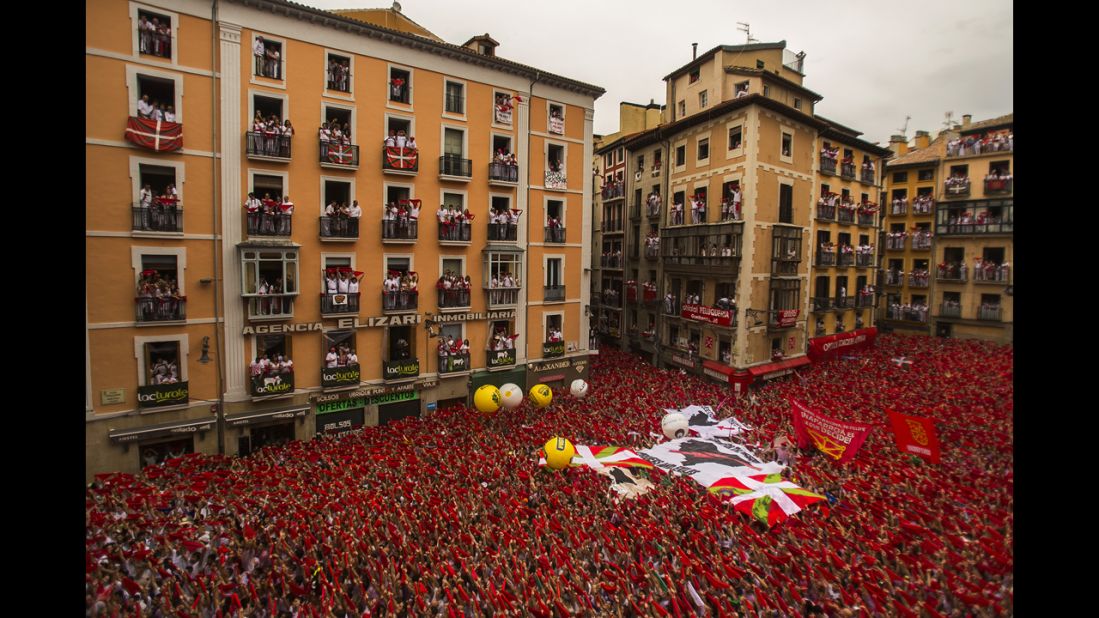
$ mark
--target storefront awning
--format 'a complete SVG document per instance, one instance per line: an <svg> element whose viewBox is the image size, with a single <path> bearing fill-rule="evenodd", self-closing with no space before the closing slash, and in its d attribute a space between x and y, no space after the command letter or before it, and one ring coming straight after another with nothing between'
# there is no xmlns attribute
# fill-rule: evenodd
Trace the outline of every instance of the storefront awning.
<svg viewBox="0 0 1099 618"><path fill-rule="evenodd" d="M296 417L303 417L307 415L310 409L310 406L296 406L294 407L257 411L253 411L232 415L226 416L226 425L233 427L238 427L257 423L292 419Z"/></svg>
<svg viewBox="0 0 1099 618"><path fill-rule="evenodd" d="M798 367L810 364L810 359L805 356L784 360L748 368L748 372L754 377L762 377L779 372L785 372L788 370L792 370Z"/></svg>
<svg viewBox="0 0 1099 618"><path fill-rule="evenodd" d="M730 377L735 372L734 368L722 364L712 360L703 360L703 365L704 367L723 374Z"/></svg>
<svg viewBox="0 0 1099 618"><path fill-rule="evenodd" d="M215 420L211 418L202 420L178 421L149 425L133 429L108 430L108 438L116 443L126 443L167 437L184 435L192 433L209 431L215 427Z"/></svg>

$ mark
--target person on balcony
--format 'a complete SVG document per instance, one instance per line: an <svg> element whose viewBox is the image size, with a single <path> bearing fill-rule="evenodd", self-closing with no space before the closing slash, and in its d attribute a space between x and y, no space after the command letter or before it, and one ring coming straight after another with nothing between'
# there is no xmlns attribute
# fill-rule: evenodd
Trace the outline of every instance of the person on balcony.
<svg viewBox="0 0 1099 618"><path fill-rule="evenodd" d="M397 134L395 138L396 148L406 148L408 145L408 139L405 131L402 129L397 131Z"/></svg>
<svg viewBox="0 0 1099 618"><path fill-rule="evenodd" d="M251 191L244 205L247 213L249 233L254 234L258 233L260 226L262 203Z"/></svg>
<svg viewBox="0 0 1099 618"><path fill-rule="evenodd" d="M279 50L275 45L267 46L266 53L266 67L265 76L277 79L281 79L280 54Z"/></svg>
<svg viewBox="0 0 1099 618"><path fill-rule="evenodd" d="M152 103L151 103L147 94L143 94L137 102L137 112L139 118L144 118L151 119L152 117L154 107Z"/></svg>
<svg viewBox="0 0 1099 618"><path fill-rule="evenodd" d="M175 122L176 118L173 105L168 105L165 110L163 116L163 120L166 122Z"/></svg>
<svg viewBox="0 0 1099 618"><path fill-rule="evenodd" d="M397 144L396 141L396 131L390 128L389 132L384 141L384 146L388 148L395 148Z"/></svg>
<svg viewBox="0 0 1099 618"><path fill-rule="evenodd" d="M256 72L260 75L264 75L266 50L263 37L261 36L257 36L253 45L253 52L255 59Z"/></svg>

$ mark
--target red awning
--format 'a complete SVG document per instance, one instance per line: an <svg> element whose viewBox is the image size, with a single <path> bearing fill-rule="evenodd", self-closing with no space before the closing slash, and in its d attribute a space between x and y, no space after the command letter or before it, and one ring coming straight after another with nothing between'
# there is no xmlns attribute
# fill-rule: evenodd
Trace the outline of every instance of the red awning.
<svg viewBox="0 0 1099 618"><path fill-rule="evenodd" d="M754 377L760 377L769 374L810 364L810 359L805 356L784 360L748 368L748 372Z"/></svg>
<svg viewBox="0 0 1099 618"><path fill-rule="evenodd" d="M719 372L727 376L731 376L735 372L734 368L722 364L712 360L703 360L703 367Z"/></svg>

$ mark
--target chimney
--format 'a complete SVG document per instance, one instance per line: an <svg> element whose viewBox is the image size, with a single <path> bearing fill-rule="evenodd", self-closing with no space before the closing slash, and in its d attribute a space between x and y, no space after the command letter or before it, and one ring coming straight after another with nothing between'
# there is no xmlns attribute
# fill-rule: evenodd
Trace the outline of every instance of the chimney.
<svg viewBox="0 0 1099 618"><path fill-rule="evenodd" d="M915 138L915 149L923 149L928 147L930 143L930 136L928 131L916 131Z"/></svg>
<svg viewBox="0 0 1099 618"><path fill-rule="evenodd" d="M966 128L967 127L971 124L972 116L971 114L964 114L963 117L962 128Z"/></svg>
<svg viewBox="0 0 1099 618"><path fill-rule="evenodd" d="M897 155L905 155L908 151L908 146L906 137L903 135L893 135L890 137L889 148Z"/></svg>
<svg viewBox="0 0 1099 618"><path fill-rule="evenodd" d="M697 57L697 47L698 43L692 43L692 61L696 59Z"/></svg>

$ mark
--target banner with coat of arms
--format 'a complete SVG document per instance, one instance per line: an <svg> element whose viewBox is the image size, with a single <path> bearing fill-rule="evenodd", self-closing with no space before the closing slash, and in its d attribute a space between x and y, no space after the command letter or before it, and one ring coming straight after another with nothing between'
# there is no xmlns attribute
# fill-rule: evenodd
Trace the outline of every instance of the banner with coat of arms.
<svg viewBox="0 0 1099 618"><path fill-rule="evenodd" d="M940 447L934 427L934 422L931 418L910 416L889 410L888 413L898 447L902 452L918 456L934 464L940 463L941 455Z"/></svg>
<svg viewBox="0 0 1099 618"><path fill-rule="evenodd" d="M842 463L851 460L866 439L874 425L855 422L847 422L829 417L809 408L795 399L789 398L792 407L794 428L797 434L799 448L808 448L811 444L826 455Z"/></svg>

